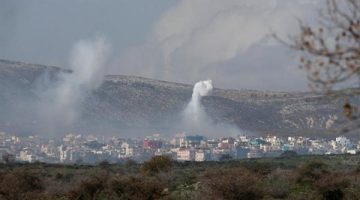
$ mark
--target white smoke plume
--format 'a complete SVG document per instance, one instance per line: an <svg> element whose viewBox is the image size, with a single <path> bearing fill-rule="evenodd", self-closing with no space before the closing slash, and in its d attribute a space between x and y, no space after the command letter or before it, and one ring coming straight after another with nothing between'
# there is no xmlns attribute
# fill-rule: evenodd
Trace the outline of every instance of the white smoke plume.
<svg viewBox="0 0 360 200"><path fill-rule="evenodd" d="M101 85L104 75L106 62L109 52L110 47L107 41L104 38L98 37L93 40L81 40L74 45L70 58L70 64L72 73L61 73L58 78L59 80L56 84L41 91L41 99L39 107L40 117L45 123L43 124L48 124L50 129L72 125L79 117L81 115L80 104L88 94Z"/></svg>
<svg viewBox="0 0 360 200"><path fill-rule="evenodd" d="M208 118L204 109L201 103L201 101L202 97L210 95L213 89L213 85L211 80L207 80L203 81L200 81L195 84L193 90L192 97L184 112L184 125L185 129L193 134L205 134L200 132L202 132L206 129L212 124L210 119Z"/></svg>
<svg viewBox="0 0 360 200"><path fill-rule="evenodd" d="M206 80L204 81L200 81L195 84L193 90L192 98L187 107L185 111L186 117L187 119L191 120L192 125L196 130L196 126L204 122L206 117L206 115L201 104L201 99L203 96L207 96L212 92L213 88L212 81L210 80Z"/></svg>
<svg viewBox="0 0 360 200"><path fill-rule="evenodd" d="M192 97L190 101L186 107L183 114L183 122L182 127L184 131L189 134L196 134L208 136L218 136L220 133L221 135L236 136L242 132L236 127L232 125L228 124L215 124L211 118L207 115L204 107L201 102L202 97L210 96L214 88L213 85L212 80L203 80L205 81L200 81L195 84L193 90Z"/></svg>

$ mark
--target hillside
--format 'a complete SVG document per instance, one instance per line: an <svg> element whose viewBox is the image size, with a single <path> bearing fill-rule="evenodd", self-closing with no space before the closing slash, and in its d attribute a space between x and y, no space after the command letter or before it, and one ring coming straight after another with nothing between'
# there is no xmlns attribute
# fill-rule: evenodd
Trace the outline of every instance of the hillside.
<svg viewBox="0 0 360 200"><path fill-rule="evenodd" d="M4 60L0 60L0 130L12 131L24 134L48 132L63 132L71 131L101 133L116 133L122 135L129 133L134 134L142 134L160 131L167 133L172 133L180 130L174 128L179 122L182 111L189 101L192 93L192 85L175 83L130 76L114 75L107 75L98 89L87 94L79 106L81 110L81 116L79 120L70 126L61 126L62 122L60 118L55 130L45 128L45 121L37 117L38 107L41 103L41 90L45 84L52 85L58 81L57 74L62 73L71 73L71 71L49 66L29 64ZM229 90L216 88L211 95L202 99L206 112L215 123L224 123L234 125L244 130L257 134L277 133L282 134L331 134L335 119L341 119L341 99L333 99L312 93L298 92L293 93L285 92L266 92L250 90ZM44 81L44 75L48 78Z"/></svg>

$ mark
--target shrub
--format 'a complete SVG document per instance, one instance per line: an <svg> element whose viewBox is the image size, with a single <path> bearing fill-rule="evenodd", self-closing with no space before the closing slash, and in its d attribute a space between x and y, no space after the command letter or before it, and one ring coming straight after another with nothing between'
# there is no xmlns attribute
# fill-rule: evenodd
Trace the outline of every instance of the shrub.
<svg viewBox="0 0 360 200"><path fill-rule="evenodd" d="M66 174L60 173L59 172L55 174L55 180L58 181L65 182L69 182L73 179L74 175L73 173L64 173Z"/></svg>
<svg viewBox="0 0 360 200"><path fill-rule="evenodd" d="M223 199L227 199L252 200L261 199L263 196L263 191L257 185L259 181L259 177L248 170L241 168L230 168L232 169L215 170L211 170L205 173L203 182L205 183L201 189L205 195L212 195L208 198Z"/></svg>
<svg viewBox="0 0 360 200"><path fill-rule="evenodd" d="M165 172L170 170L172 166L172 161L170 157L166 156L154 156L148 161L143 163L142 168L141 166L141 171L147 174L154 174L163 171Z"/></svg>
<svg viewBox="0 0 360 200"><path fill-rule="evenodd" d="M250 171L259 175L267 175L272 172L273 168L273 166L271 164L267 163L263 163L255 161L247 161L249 162L245 162L241 165Z"/></svg>
<svg viewBox="0 0 360 200"><path fill-rule="evenodd" d="M340 189L337 189L333 190L328 190L324 192L323 192L322 196L324 200L342 200L344 197L344 192Z"/></svg>
<svg viewBox="0 0 360 200"><path fill-rule="evenodd" d="M2 175L0 182L0 197L11 200L35 199L40 197L41 193L44 189L43 181L40 178L38 174L29 172L29 171L22 169L18 169L16 170Z"/></svg>
<svg viewBox="0 0 360 200"><path fill-rule="evenodd" d="M324 176L323 176L314 183L315 188L317 189L322 196L324 200L340 200L344 198L344 189L348 187L349 185L349 181L343 174L339 174L335 173L337 174L332 174Z"/></svg>
<svg viewBox="0 0 360 200"><path fill-rule="evenodd" d="M291 173L287 171L278 169L270 174L267 178L266 185L265 189L266 187L267 194L268 194L272 197L278 199L282 199L286 198L290 194L292 177Z"/></svg>
<svg viewBox="0 0 360 200"><path fill-rule="evenodd" d="M70 191L67 196L71 199L78 200L97 199L97 198L106 187L106 178L100 177L95 177L81 181L80 185L76 188Z"/></svg>
<svg viewBox="0 0 360 200"><path fill-rule="evenodd" d="M178 172L169 178L173 178L170 181L170 189L173 190L174 190L179 187L184 186L192 185L192 184L196 183L197 180L196 179L198 174L191 170L183 170L179 171L176 171Z"/></svg>
<svg viewBox="0 0 360 200"><path fill-rule="evenodd" d="M165 184L160 180L153 178L148 177L146 178L136 177L132 176L128 177L126 176L124 177L119 177L111 181L110 186L111 190L114 191L119 199L135 199L133 200L140 199L146 199L150 200L154 199L158 199L164 196Z"/></svg>
<svg viewBox="0 0 360 200"><path fill-rule="evenodd" d="M299 170L297 182L300 183L306 184L310 184L312 185L315 181L328 174L329 174L328 167L325 163L317 161L312 161L301 167Z"/></svg>

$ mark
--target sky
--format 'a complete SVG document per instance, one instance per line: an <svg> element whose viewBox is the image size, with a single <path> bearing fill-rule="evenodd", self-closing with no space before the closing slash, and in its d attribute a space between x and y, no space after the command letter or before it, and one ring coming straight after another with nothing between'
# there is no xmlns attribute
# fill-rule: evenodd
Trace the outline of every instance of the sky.
<svg viewBox="0 0 360 200"><path fill-rule="evenodd" d="M120 74L140 76L157 79L193 84L200 80L211 79L215 87L234 89L245 89L287 91L299 90L304 91L308 90L304 72L298 69L297 57L296 53L273 40L270 35L275 33L284 38L297 33L299 19L311 24L316 22L318 11L323 5L323 0L150 0L0 0L0 59L6 59L71 68L70 59L71 50L78 41L95 39L100 37L107 41L111 50L104 68L105 74Z"/></svg>

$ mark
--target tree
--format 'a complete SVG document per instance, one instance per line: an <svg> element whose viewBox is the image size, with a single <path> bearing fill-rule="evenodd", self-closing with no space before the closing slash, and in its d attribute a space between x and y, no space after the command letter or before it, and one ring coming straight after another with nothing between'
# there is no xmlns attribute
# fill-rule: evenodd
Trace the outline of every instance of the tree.
<svg viewBox="0 0 360 200"><path fill-rule="evenodd" d="M360 1L356 0L327 0L326 10L321 13L320 19L322 26L315 28L300 23L301 32L297 37L293 38L294 43L290 46L301 52L303 56L299 59L301 63L300 68L304 69L307 73L307 77L311 82L313 89L319 89L322 91L333 90L335 85L355 79L359 85L360 75Z"/></svg>
<svg viewBox="0 0 360 200"><path fill-rule="evenodd" d="M343 107L344 116L350 119L349 129L359 128L360 123L353 123L359 118L356 103L352 102L352 98L360 94L360 4L360 0L327 0L325 9L320 14L320 26L316 27L312 27L300 22L300 33L292 38L290 42L282 40L275 36L280 41L301 53L300 62L300 68L306 72L311 89L318 92L324 92L331 95L340 96L347 99Z"/></svg>

